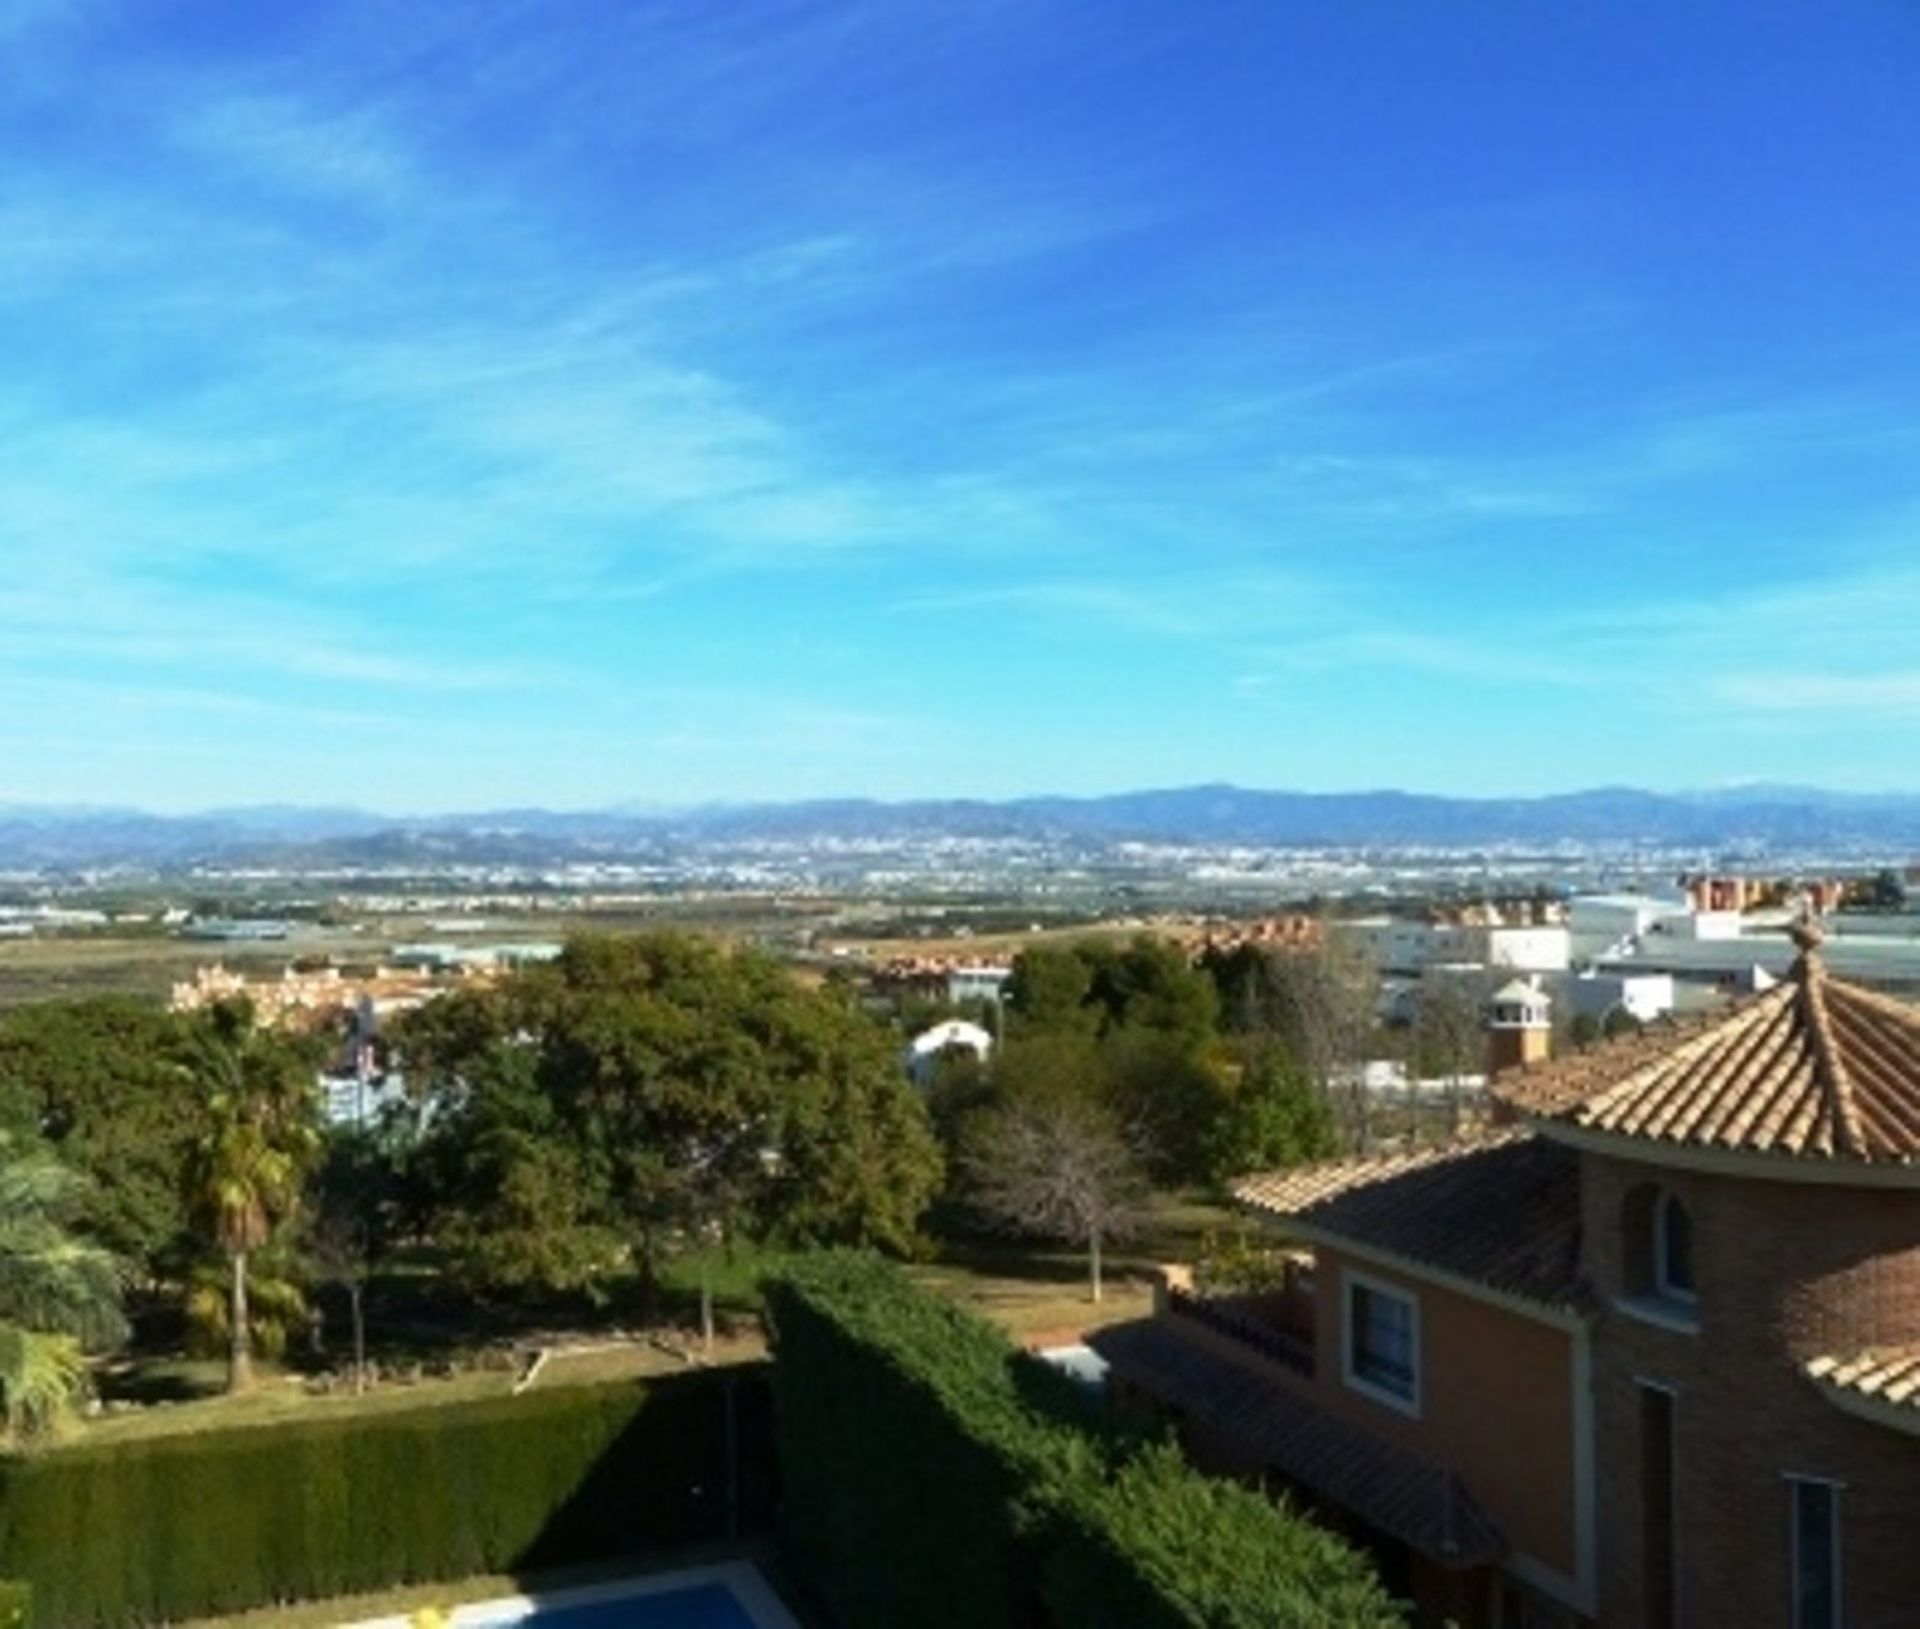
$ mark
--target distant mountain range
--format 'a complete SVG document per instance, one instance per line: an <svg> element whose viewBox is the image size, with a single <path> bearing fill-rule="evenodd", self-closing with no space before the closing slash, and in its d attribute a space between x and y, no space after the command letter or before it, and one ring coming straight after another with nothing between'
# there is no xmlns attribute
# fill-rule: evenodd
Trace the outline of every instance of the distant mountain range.
<svg viewBox="0 0 1920 1629"><path fill-rule="evenodd" d="M1097 846L1129 841L1208 844L1469 847L1488 844L1631 843L1716 849L1742 843L1791 849L1862 848L1920 852L1920 794L1848 794L1780 784L1676 795L1615 787L1530 798L1461 798L1392 791L1308 793L1210 785L1097 796L891 802L857 799L577 812L513 809L429 817L390 817L347 808L261 805L171 817L115 808L0 805L0 869L132 866L170 869L196 864L360 865L535 864L594 858L668 858L707 848L757 841L1016 839Z"/></svg>

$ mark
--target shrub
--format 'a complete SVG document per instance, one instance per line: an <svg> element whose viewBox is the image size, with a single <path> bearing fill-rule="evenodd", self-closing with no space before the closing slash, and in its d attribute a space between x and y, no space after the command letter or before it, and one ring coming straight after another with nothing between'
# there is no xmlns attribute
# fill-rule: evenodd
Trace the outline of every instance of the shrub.
<svg viewBox="0 0 1920 1629"><path fill-rule="evenodd" d="M30 1629L33 1622L31 1587L23 1583L0 1580L0 1629Z"/></svg>
<svg viewBox="0 0 1920 1629"><path fill-rule="evenodd" d="M997 1332L943 1301L913 1292L900 1274L874 1259L835 1255L809 1261L768 1285L769 1310L779 1343L774 1375L775 1440L783 1474L783 1535L791 1558L846 1629L912 1624L937 1629L993 1624L1011 1629L1035 1621L1039 1567L1031 1538L1049 1487L1076 1474L1087 1446L1022 1407L1009 1376L1010 1349Z"/></svg>
<svg viewBox="0 0 1920 1629"><path fill-rule="evenodd" d="M846 1629L1114 1629L1388 1629L1402 1621L1361 1556L1332 1535L1254 1493L1194 1473L1164 1441L1113 1416L1063 1375L1015 1351L997 1330L913 1286L900 1270L869 1257L830 1255L797 1264L767 1286L775 1337L774 1429L784 1488L782 1530L794 1565Z"/></svg>
<svg viewBox="0 0 1920 1629"><path fill-rule="evenodd" d="M700 1372L653 1382L570 1388L272 1428L226 1429L125 1445L74 1448L0 1463L0 1571L30 1583L38 1629L117 1629L444 1578L579 1563L765 1528L773 1503L764 1372ZM728 1463L730 1405L737 1457Z"/></svg>
<svg viewBox="0 0 1920 1629"><path fill-rule="evenodd" d="M1195 1474L1171 1447L1151 1449L1105 1485L1079 1491L1062 1512L1058 1541L1049 1555L1042 1589L1054 1623L1075 1626L1125 1624L1131 1629L1356 1629L1398 1624L1401 1620L1373 1574L1341 1539L1244 1487Z"/></svg>

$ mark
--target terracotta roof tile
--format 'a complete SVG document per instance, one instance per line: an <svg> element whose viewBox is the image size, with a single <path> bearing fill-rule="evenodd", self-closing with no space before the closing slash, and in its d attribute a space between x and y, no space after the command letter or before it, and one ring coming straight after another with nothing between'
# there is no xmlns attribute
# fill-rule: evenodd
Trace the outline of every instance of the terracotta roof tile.
<svg viewBox="0 0 1920 1629"><path fill-rule="evenodd" d="M1249 1456L1317 1496L1449 1566L1462 1567L1497 1561L1507 1553L1505 1538L1452 1471L1324 1411L1305 1396L1182 1335L1163 1318L1107 1327L1089 1337L1089 1342L1119 1375L1182 1413L1229 1435Z"/></svg>
<svg viewBox="0 0 1920 1629"><path fill-rule="evenodd" d="M1502 1077L1493 1084L1496 1097L1541 1122L1686 1146L1872 1165L1920 1164L1920 1009L1828 976L1811 945L1786 983L1725 1013L1687 1025L1663 1026Z"/></svg>
<svg viewBox="0 0 1920 1629"><path fill-rule="evenodd" d="M1826 1390L1844 1397L1882 1404L1912 1412L1916 1429L1920 1427L1920 1345L1880 1348L1848 1356L1820 1356L1805 1365L1807 1374Z"/></svg>
<svg viewBox="0 0 1920 1629"><path fill-rule="evenodd" d="M1577 1301L1579 1201L1577 1156L1570 1150L1525 1131L1509 1131L1458 1145L1309 1167L1246 1179L1235 1187L1235 1197L1248 1207L1530 1300L1565 1306Z"/></svg>

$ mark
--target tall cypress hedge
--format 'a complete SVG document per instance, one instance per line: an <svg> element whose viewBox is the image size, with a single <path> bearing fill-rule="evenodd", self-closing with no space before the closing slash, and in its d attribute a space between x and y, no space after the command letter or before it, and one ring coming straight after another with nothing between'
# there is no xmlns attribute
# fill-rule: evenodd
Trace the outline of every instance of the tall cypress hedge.
<svg viewBox="0 0 1920 1629"><path fill-rule="evenodd" d="M1202 1623L1213 1629L1352 1629L1400 1621L1387 1607L1378 1579L1346 1543L1309 1521L1282 1512L1265 1496L1233 1483L1196 1474L1171 1446L1156 1446L1103 1485L1077 1490L1064 1507L1045 1566L1042 1591L1052 1622L1061 1625L1127 1625L1129 1629L1183 1629Z"/></svg>
<svg viewBox="0 0 1920 1629"><path fill-rule="evenodd" d="M702 1371L650 1382L577 1387L271 1428L234 1428L117 1446L79 1447L0 1462L0 1575L30 1584L35 1629L119 1629L416 1582L610 1559L647 1548L763 1531L771 1520L772 1474L764 1371ZM729 1437L739 1450L730 1472Z"/></svg>
<svg viewBox="0 0 1920 1629"><path fill-rule="evenodd" d="M877 1258L834 1254L813 1259L767 1286L769 1312L778 1337L774 1385L776 1453L783 1469L782 1536L792 1563L826 1602L842 1629L967 1629L972 1626L1019 1629L1038 1623L1039 1531L1058 1486L1090 1475L1096 1440L1050 1422L1024 1406L1012 1384L1007 1343L992 1329L943 1300L920 1294Z"/></svg>
<svg viewBox="0 0 1920 1629"><path fill-rule="evenodd" d="M1194 1473L1171 1448L1111 1416L1063 1376L1016 1351L995 1328L916 1288L899 1270L868 1256L828 1255L800 1263L766 1287L775 1334L774 1428L784 1492L781 1527L791 1561L846 1629L1251 1629L1390 1629L1404 1621L1361 1556L1334 1536L1259 1495Z"/></svg>

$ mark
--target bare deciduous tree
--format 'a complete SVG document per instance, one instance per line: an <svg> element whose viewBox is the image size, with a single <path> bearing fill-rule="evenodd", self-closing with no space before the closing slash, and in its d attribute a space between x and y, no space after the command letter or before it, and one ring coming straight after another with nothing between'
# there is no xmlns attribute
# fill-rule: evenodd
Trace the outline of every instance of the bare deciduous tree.
<svg viewBox="0 0 1920 1629"><path fill-rule="evenodd" d="M1446 1083L1450 1136L1459 1136L1463 1121L1462 1078L1484 1062L1486 1046L1482 1013L1485 997L1484 980L1430 976L1420 984L1415 1000L1411 1034L1413 1074L1417 1078L1442 1078Z"/></svg>
<svg viewBox="0 0 1920 1629"><path fill-rule="evenodd" d="M1005 1229L1073 1242L1087 1249L1092 1300L1101 1301L1104 1246L1133 1236L1143 1220L1149 1191L1139 1150L1120 1122L1099 1103L1069 1094L1046 1094L1015 1100L989 1113L979 1124L964 1159L970 1197L990 1219Z"/></svg>
<svg viewBox="0 0 1920 1629"><path fill-rule="evenodd" d="M1330 1098L1336 1077L1348 1072L1351 1082L1350 1115L1354 1143L1364 1152L1369 1141L1370 1119L1361 1068L1378 1028L1379 975L1369 959L1352 943L1329 931L1318 947L1306 952L1272 953L1268 978L1271 990L1267 998L1275 1031L1287 1050Z"/></svg>

